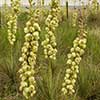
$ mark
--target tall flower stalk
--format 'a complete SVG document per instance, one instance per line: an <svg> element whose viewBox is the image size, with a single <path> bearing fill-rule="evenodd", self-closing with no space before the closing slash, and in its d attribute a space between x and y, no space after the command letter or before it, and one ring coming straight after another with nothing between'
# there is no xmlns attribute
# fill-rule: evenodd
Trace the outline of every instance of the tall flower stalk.
<svg viewBox="0 0 100 100"><path fill-rule="evenodd" d="M8 40L10 44L11 48L9 49L11 50L10 55L10 64L11 70L14 75L16 73L13 73L14 69L14 58L13 60L14 55L12 54L14 54L13 49L14 51L13 47L16 40L17 26L17 21L18 15L20 11L20 0L11 0L11 12L8 17L8 23L7 21L8 28L7 33L8 31ZM14 76L12 80L15 81Z"/></svg>
<svg viewBox="0 0 100 100"><path fill-rule="evenodd" d="M74 8L74 11L72 17L72 27L76 27L77 25L78 12L76 8Z"/></svg>
<svg viewBox="0 0 100 100"><path fill-rule="evenodd" d="M9 19L7 24L8 26L8 40L11 45L15 45L14 44L16 40L17 26L17 20L18 14L20 10L20 0L11 0L11 14L9 15Z"/></svg>
<svg viewBox="0 0 100 100"><path fill-rule="evenodd" d="M47 34L45 34L45 39L42 43L43 49L44 47L44 52L45 58L50 58L48 59L56 60L56 55L57 51L56 46L57 46L55 34L54 35L56 28L57 28L59 23L58 16L60 10L59 6L59 2L56 0L52 0L51 3L51 10L45 22L46 26L45 31L46 29Z"/></svg>
<svg viewBox="0 0 100 100"><path fill-rule="evenodd" d="M45 39L42 43L42 45L44 49L44 53L45 57L48 62L48 74L47 72L48 80L47 78L48 82L47 84L49 91L49 95L51 100L55 100L53 98L52 91L53 85L52 84L53 80L52 67L52 61L56 60L56 56L57 50L56 46L57 46L55 34L55 31L59 24L59 20L58 16L60 11L59 2L59 0L51 0L51 9L47 18L45 22L46 26L45 31L46 29L47 34L45 34Z"/></svg>
<svg viewBox="0 0 100 100"><path fill-rule="evenodd" d="M70 50L70 53L67 55L68 59L66 63L66 67L67 66L64 78L64 81L62 85L62 92L65 96L66 94L69 95L73 95L71 94L75 93L75 88L74 90L75 86L75 82L76 83L79 71L79 66L80 62L82 59L82 57L85 52L86 45L87 41L87 33L85 29L85 26L84 21L82 16L80 16L79 21L79 28L78 35L74 41L73 42L73 46Z"/></svg>
<svg viewBox="0 0 100 100"><path fill-rule="evenodd" d="M39 43L38 42L39 38L39 34L41 30L39 25L38 23L39 15L39 11L37 8L34 13L32 9L33 5L33 0L29 0L30 8L29 7L30 13L30 18L28 22L26 23L26 27L24 28L24 32L26 33L25 37L25 41L23 46L22 49L22 54L20 58L19 59L19 60L21 63L22 68L19 69L20 79L21 79L20 86L20 91L22 91L24 96L25 96L26 99L30 99L36 92L36 88L35 85L36 87L35 72L35 68L37 55Z"/></svg>

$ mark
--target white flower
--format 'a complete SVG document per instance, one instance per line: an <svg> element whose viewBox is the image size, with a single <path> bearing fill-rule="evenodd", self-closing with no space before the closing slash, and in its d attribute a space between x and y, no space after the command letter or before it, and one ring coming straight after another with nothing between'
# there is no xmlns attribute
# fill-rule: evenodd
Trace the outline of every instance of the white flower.
<svg viewBox="0 0 100 100"><path fill-rule="evenodd" d="M28 86L28 84L26 82L22 81L21 84L20 90L24 89L23 88Z"/></svg>
<svg viewBox="0 0 100 100"><path fill-rule="evenodd" d="M86 47L85 43L83 46L82 44L82 48L85 49Z"/></svg>
<svg viewBox="0 0 100 100"><path fill-rule="evenodd" d="M79 52L80 52L81 48L80 50L80 47L76 47L75 50Z"/></svg>
<svg viewBox="0 0 100 100"><path fill-rule="evenodd" d="M71 69L66 69L66 73L71 73L72 72Z"/></svg>
<svg viewBox="0 0 100 100"><path fill-rule="evenodd" d="M29 76L29 80L30 84L35 84L35 78L31 76L30 78Z"/></svg>
<svg viewBox="0 0 100 100"><path fill-rule="evenodd" d="M31 33L35 31L35 28L31 26L29 28L29 32L31 32ZM27 31L26 33L28 33Z"/></svg>
<svg viewBox="0 0 100 100"><path fill-rule="evenodd" d="M39 31L41 31L40 27L38 23L34 23L34 28L38 30Z"/></svg>
<svg viewBox="0 0 100 100"><path fill-rule="evenodd" d="M74 52L75 49L73 48L72 47L70 51L73 52Z"/></svg>
<svg viewBox="0 0 100 100"><path fill-rule="evenodd" d="M23 56L22 58L21 56L19 59L20 62L23 62L24 60Z"/></svg>
<svg viewBox="0 0 100 100"><path fill-rule="evenodd" d="M76 81L77 80L73 79L71 81L74 86L76 82Z"/></svg>
<svg viewBox="0 0 100 100"><path fill-rule="evenodd" d="M32 24L31 23L29 20L26 24L27 28L28 27Z"/></svg>
<svg viewBox="0 0 100 100"><path fill-rule="evenodd" d="M67 78L69 78L70 76L67 72L65 76Z"/></svg>
<svg viewBox="0 0 100 100"><path fill-rule="evenodd" d="M77 65L76 64L73 60L72 65L73 66Z"/></svg>
<svg viewBox="0 0 100 100"><path fill-rule="evenodd" d="M74 78L76 79L77 78L77 74L74 74L73 77Z"/></svg>
<svg viewBox="0 0 100 100"><path fill-rule="evenodd" d="M23 90L23 94L27 100L29 98L27 93L24 91Z"/></svg>
<svg viewBox="0 0 100 100"><path fill-rule="evenodd" d="M68 60L69 59L73 56L70 54L66 55L68 56Z"/></svg>
<svg viewBox="0 0 100 100"><path fill-rule="evenodd" d="M36 30L33 34L34 36L39 37L39 32L37 31Z"/></svg>
<svg viewBox="0 0 100 100"><path fill-rule="evenodd" d="M64 88L62 88L62 93L63 91L65 95L67 92L68 91Z"/></svg>
<svg viewBox="0 0 100 100"><path fill-rule="evenodd" d="M72 82L68 79L67 79L64 81L68 84L70 84Z"/></svg>
<svg viewBox="0 0 100 100"><path fill-rule="evenodd" d="M67 64L72 64L72 63L71 59L68 59L67 62Z"/></svg>
<svg viewBox="0 0 100 100"><path fill-rule="evenodd" d="M53 16L52 15L48 15L48 17L50 20Z"/></svg>
<svg viewBox="0 0 100 100"><path fill-rule="evenodd" d="M67 85L67 89L73 90L71 89L73 89L73 85Z"/></svg>
<svg viewBox="0 0 100 100"><path fill-rule="evenodd" d="M25 87L24 90L25 93L29 93L30 91L29 87Z"/></svg>
<svg viewBox="0 0 100 100"><path fill-rule="evenodd" d="M78 65L80 63L81 59L81 57L77 57L76 59L75 57L75 61Z"/></svg>
<svg viewBox="0 0 100 100"><path fill-rule="evenodd" d="M82 48L80 51L80 55L83 55L85 52Z"/></svg>
<svg viewBox="0 0 100 100"><path fill-rule="evenodd" d="M76 56L75 52L72 52L72 56L75 57L76 57Z"/></svg>

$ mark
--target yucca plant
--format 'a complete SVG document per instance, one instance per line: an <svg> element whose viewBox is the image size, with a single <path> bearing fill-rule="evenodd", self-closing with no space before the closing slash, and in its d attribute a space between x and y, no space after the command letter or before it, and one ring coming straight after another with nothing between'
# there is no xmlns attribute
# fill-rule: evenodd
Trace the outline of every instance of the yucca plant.
<svg viewBox="0 0 100 100"><path fill-rule="evenodd" d="M0 37L0 75L1 81L3 90L2 92L4 96L8 96L13 94L14 95L16 95L18 91L18 84L17 73L19 64L18 61L19 55L20 53L21 43L20 41L16 42L16 45L14 46L13 59L14 60L13 65L15 67L11 67L12 65L10 57L11 58L10 46L9 43L7 39L7 28L6 30L2 29L0 29L1 34L2 33ZM11 94L10 95L11 91L13 91L13 93ZM2 83L3 81L6 83ZM2 95L0 96L1 98L2 96ZM3 41L2 39L3 37Z"/></svg>
<svg viewBox="0 0 100 100"><path fill-rule="evenodd" d="M55 38L56 36L56 41L57 45L55 48L59 51L56 55L56 60L48 60L44 58L44 48L40 45L38 49L37 58L35 66L35 75L33 75L35 78L36 84L35 88L36 94L30 99L39 100L85 100L90 99L99 100L100 98L99 94L100 94L99 89L100 87L99 80L100 76L99 67L100 58L99 60L100 52L100 45L99 36L100 35L96 33L97 29L94 30L89 27L89 31L87 35L88 37L87 47L86 51L79 68L80 72L78 75L77 87L73 88L76 90L73 96L67 96L67 94L64 96L61 91L62 85L64 81L64 77L66 68L66 61L69 59L65 56L71 51L70 50L75 42L76 41L72 42L77 36L77 32L80 28L79 29L76 25L76 28L72 28L70 22L71 24L71 20L69 18L69 23L65 23L67 22L65 20L59 23L59 27L55 29L54 34ZM23 98L22 93L19 92L19 85L20 81L18 77L19 73L15 73L23 66L19 63L18 59L21 54L22 56L21 47L23 46L24 42L24 37L29 33L26 33L27 29L25 29L25 34L23 31L24 25L30 17L28 15L29 13L22 14L22 12L19 17L18 24L18 30L16 38L16 41L13 50L13 65L14 67L12 69L12 63L10 59L9 58L11 57L10 52L10 46L7 39L7 29L0 28L0 78L0 99L3 100L25 100L25 98ZM44 12L47 14L45 16L43 15L42 23L40 24L42 32L39 34L39 38L40 36L39 44L45 40L45 36L48 32L44 29L47 25L44 24L44 20L47 16L48 12ZM1 98L5 96L7 98ZM25 95L27 99L27 94ZM99 29L98 28L98 33L99 33ZM29 28L30 24L29 26L26 26ZM74 53L72 52L74 56ZM23 19L21 18L24 17Z"/></svg>

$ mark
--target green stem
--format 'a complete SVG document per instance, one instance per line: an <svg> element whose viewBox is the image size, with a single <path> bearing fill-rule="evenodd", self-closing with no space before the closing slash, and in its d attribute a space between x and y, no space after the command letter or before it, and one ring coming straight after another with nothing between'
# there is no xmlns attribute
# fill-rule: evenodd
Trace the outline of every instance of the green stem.
<svg viewBox="0 0 100 100"><path fill-rule="evenodd" d="M11 72L13 69L13 46L11 46ZM13 72L12 71L12 73L13 73Z"/></svg>
<svg viewBox="0 0 100 100"><path fill-rule="evenodd" d="M49 65L48 72L48 76L49 82L48 80L49 84L49 88L50 100L54 100L53 97L52 92L53 86L53 82L52 69L52 62L49 58Z"/></svg>
<svg viewBox="0 0 100 100"><path fill-rule="evenodd" d="M14 55L13 50L13 46L11 44L11 74L12 80L15 84L16 82L15 75L16 73L14 69L14 57L13 53ZM16 88L16 90L17 90L17 89Z"/></svg>

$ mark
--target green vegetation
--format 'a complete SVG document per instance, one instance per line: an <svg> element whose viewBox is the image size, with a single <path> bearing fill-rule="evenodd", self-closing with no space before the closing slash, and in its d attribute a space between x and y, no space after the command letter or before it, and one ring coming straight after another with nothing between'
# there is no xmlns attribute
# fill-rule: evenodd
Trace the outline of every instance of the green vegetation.
<svg viewBox="0 0 100 100"><path fill-rule="evenodd" d="M99 14L93 15L91 14L88 16L87 23L88 39L87 48L80 65L80 72L78 76L78 81L76 87L76 92L72 97L66 97L62 95L61 91L63 79L65 72L65 66L67 58L66 56L69 52L71 47L72 47L73 40L76 38L77 34L78 27L73 28L71 22L71 16L67 21L66 19L66 15L62 14L61 19L59 26L56 30L57 47L58 51L57 56L57 60L52 62L52 63L51 67L53 71L52 74L53 77L51 81L52 81L52 87L53 88L49 87L48 81L49 77L48 68L47 68L49 65L47 61L45 60L43 52L43 48L41 45L39 48L39 52L38 52L36 68L35 67L36 72L37 90L37 94L31 99L34 100L65 100L68 98L68 100L100 100L100 27L100 12L97 13ZM26 11L22 11L19 16L18 19L18 27L17 38L14 47L12 52L11 48L9 43L8 40L7 26L3 20L2 21L2 28L1 26L0 28L0 100L25 100L25 99L22 95L22 94L19 90L19 76L18 71L21 67L21 66L18 60L21 55L21 49L23 45L25 33L24 32L25 23L28 21L28 14ZM48 15L48 11L44 11L42 12L43 14L41 19L40 17L40 25L42 32L41 30L40 37L40 43L44 40L44 36L46 32L44 29L45 28L44 21ZM11 58L12 56L13 58L13 62L12 62ZM4 15L3 13L2 17L2 19ZM13 55L10 53L13 52ZM1 23L0 21L0 27Z"/></svg>

